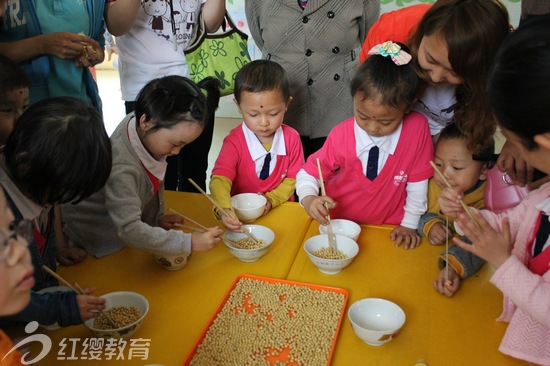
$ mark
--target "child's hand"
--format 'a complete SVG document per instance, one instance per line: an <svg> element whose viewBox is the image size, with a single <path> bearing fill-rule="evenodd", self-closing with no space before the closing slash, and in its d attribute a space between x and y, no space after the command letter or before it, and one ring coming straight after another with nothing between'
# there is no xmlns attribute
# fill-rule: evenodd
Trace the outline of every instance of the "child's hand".
<svg viewBox="0 0 550 366"><path fill-rule="evenodd" d="M272 205L270 200L267 196L266 199L267 201L263 211L262 216L266 215L271 209L272 207ZM257 193L263 195L265 196L265 194L261 193Z"/></svg>
<svg viewBox="0 0 550 366"><path fill-rule="evenodd" d="M328 221L326 218L329 212L325 206L325 202L329 209L336 207L337 203L329 196L315 196L311 195L304 197L301 201L301 203L310 217L311 217L323 225L327 225Z"/></svg>
<svg viewBox="0 0 550 366"><path fill-rule="evenodd" d="M405 249L413 249L419 245L421 241L421 237L417 234L416 230L408 228L401 226L397 226L390 234L390 239L395 242L396 247L397 246L401 245L402 242L405 243Z"/></svg>
<svg viewBox="0 0 550 366"><path fill-rule="evenodd" d="M460 202L464 195L454 189L448 188L443 188L439 196L438 201L442 213L448 215L450 219L456 220L459 214L465 212Z"/></svg>
<svg viewBox="0 0 550 366"><path fill-rule="evenodd" d="M502 233L498 232L491 227L480 212L476 210L472 213L481 226L481 230L466 214L461 214L458 218L457 222L464 233L472 242L471 246L458 238L453 238L453 241L462 248L480 257L490 263L496 268L499 268L511 255L512 242L511 238L509 221L507 217L502 220Z"/></svg>
<svg viewBox="0 0 550 366"><path fill-rule="evenodd" d="M159 227L161 227L167 230L173 229L174 228L174 224L179 224L183 223L183 219L181 216L173 214L169 214L171 215L165 215L159 218L157 223Z"/></svg>
<svg viewBox="0 0 550 366"><path fill-rule="evenodd" d="M220 236L223 235L223 231L217 227L210 228L205 232L195 232L192 234L191 249L193 251L202 252L211 250L219 244L221 240Z"/></svg>
<svg viewBox="0 0 550 366"><path fill-rule="evenodd" d="M225 214L221 212L219 212L219 214L221 218L222 224L229 230L239 232L243 232L242 226L242 222L241 222L233 211L228 209L224 209Z"/></svg>
<svg viewBox="0 0 550 366"><path fill-rule="evenodd" d="M446 243L447 238L453 237L452 236L451 231L446 228L442 223L438 222L437 221L432 227L428 233L428 238L429 242L433 245L440 245Z"/></svg>
<svg viewBox="0 0 550 366"><path fill-rule="evenodd" d="M77 304L79 309L80 315L83 321L93 318L97 316L99 310L103 310L107 307L105 306L106 300L103 298L90 295L95 291L95 288L86 288L84 290L85 294L81 295L77 295Z"/></svg>
<svg viewBox="0 0 550 366"><path fill-rule="evenodd" d="M450 297L454 295L458 289L460 284L460 278L456 271L449 265L447 273L447 268L443 268L440 272L437 279L433 281L433 285L436 290L440 293ZM448 280L444 280L446 275L448 275Z"/></svg>

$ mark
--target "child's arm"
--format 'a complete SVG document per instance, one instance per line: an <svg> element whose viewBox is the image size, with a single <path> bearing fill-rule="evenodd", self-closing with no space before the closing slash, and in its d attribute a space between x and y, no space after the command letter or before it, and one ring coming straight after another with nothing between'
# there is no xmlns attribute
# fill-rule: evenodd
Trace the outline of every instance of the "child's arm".
<svg viewBox="0 0 550 366"><path fill-rule="evenodd" d="M403 241L405 249L412 249L416 247L420 244L421 238L416 232L421 215L426 212L427 206L428 178L419 182L407 183L406 188L407 195L405 205L404 207L405 213L400 226L396 227L390 234L390 238L398 247Z"/></svg>
<svg viewBox="0 0 550 366"><path fill-rule="evenodd" d="M212 249L218 245L221 240L220 236L223 235L223 231L217 227L211 228L204 232L195 232L192 234L191 245L192 251L207 251Z"/></svg>
<svg viewBox="0 0 550 366"><path fill-rule="evenodd" d="M242 224L233 212L231 201L231 193L232 181L227 178L227 177L219 175L212 175L209 186L212 197L226 212L232 212L231 218L227 215L220 213L217 208L214 208L214 214L219 221L221 219L223 224L227 229L240 232Z"/></svg>
<svg viewBox="0 0 550 366"><path fill-rule="evenodd" d="M266 192L265 195L271 203L271 209L276 207L280 205L285 202L287 202L294 193L296 184L296 179L289 178L285 178L276 188L269 192Z"/></svg>
<svg viewBox="0 0 550 366"><path fill-rule="evenodd" d="M445 221L438 215L431 212L427 212L420 217L419 224L417 231L418 235L422 237L427 237L430 243L434 245L440 245L445 243L447 239L452 236L450 228L448 231L445 225Z"/></svg>
<svg viewBox="0 0 550 366"><path fill-rule="evenodd" d="M68 266L81 262L85 259L87 255L86 251L82 248L77 246L71 246L67 241L62 229L63 223L62 225L61 210L57 204L54 208L55 212L54 219L54 225L56 245L56 259L61 265Z"/></svg>

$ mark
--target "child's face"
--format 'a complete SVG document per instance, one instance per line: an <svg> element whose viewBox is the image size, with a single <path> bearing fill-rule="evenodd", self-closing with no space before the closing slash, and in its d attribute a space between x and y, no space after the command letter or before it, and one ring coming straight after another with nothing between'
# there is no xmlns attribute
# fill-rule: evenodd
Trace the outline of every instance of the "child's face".
<svg viewBox="0 0 550 366"><path fill-rule="evenodd" d="M431 35L423 37L418 50L418 62L421 68L427 72L433 84L447 83L450 84L458 85L463 83L463 79L453 71L453 69L448 58L448 48L445 40L438 32Z"/></svg>
<svg viewBox="0 0 550 366"><path fill-rule="evenodd" d="M447 179L452 187L462 192L466 192L473 188L479 180L486 180L485 174L486 168L484 162L472 160L472 153L467 149L466 144L462 139L458 139L440 138L435 148L435 163L439 169ZM447 186L437 174L434 174L434 178L439 186L443 188Z"/></svg>
<svg viewBox="0 0 550 366"><path fill-rule="evenodd" d="M14 219L13 215L6 202L3 192L0 190L0 315L9 315L14 314L22 310L30 302L30 289L34 286L33 269L29 252L23 238L19 237L17 240L9 237L9 225Z"/></svg>
<svg viewBox="0 0 550 366"><path fill-rule="evenodd" d="M245 125L257 136L261 143L271 143L276 130L282 125L284 117L291 99L285 100L282 94L279 90L271 90L260 92L252 92L242 91L240 99L240 103L235 102L243 118Z"/></svg>
<svg viewBox="0 0 550 366"><path fill-rule="evenodd" d="M363 92L357 92L354 97L354 110L355 118L359 126L371 136L374 137L381 137L389 135L395 131L400 125L407 110L404 108L397 108L382 104L376 100L371 98L365 98Z"/></svg>
<svg viewBox="0 0 550 366"><path fill-rule="evenodd" d="M28 88L17 88L6 93L6 100L0 103L0 144L4 144L6 142L7 138L13 129L15 122L19 117L29 106L29 92Z"/></svg>
<svg viewBox="0 0 550 366"><path fill-rule="evenodd" d="M183 147L196 139L202 133L203 127L197 122L183 121L174 125L170 128L161 128L152 132L146 133L154 126L153 122L145 120L145 114L140 119L140 127L141 131L140 135L142 143L149 153L158 161L166 156L177 155Z"/></svg>

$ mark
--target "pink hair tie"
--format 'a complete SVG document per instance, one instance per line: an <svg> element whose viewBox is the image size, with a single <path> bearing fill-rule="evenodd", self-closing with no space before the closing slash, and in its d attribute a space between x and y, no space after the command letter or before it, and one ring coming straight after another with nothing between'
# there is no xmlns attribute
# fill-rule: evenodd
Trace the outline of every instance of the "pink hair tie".
<svg viewBox="0 0 550 366"><path fill-rule="evenodd" d="M368 53L370 55L380 55L384 57L390 56L393 62L398 66L405 65L409 63L412 57L409 53L401 49L400 45L397 44L391 41L387 41L379 45L374 46Z"/></svg>

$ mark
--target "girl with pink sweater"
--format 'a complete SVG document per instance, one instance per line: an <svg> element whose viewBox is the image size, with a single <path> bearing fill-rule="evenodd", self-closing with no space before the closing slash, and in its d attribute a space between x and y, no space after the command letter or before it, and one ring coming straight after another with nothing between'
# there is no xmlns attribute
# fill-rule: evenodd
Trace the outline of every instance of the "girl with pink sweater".
<svg viewBox="0 0 550 366"><path fill-rule="evenodd" d="M497 319L510 323L499 348L501 352L517 358L544 365L550 365L550 240L550 182L534 191L517 207L498 215L492 212L472 210L480 228L466 216L459 201L464 193L448 189L443 190L439 199L442 211L452 217L458 217L456 221L466 236L472 241L472 246L456 238L453 239L460 247L486 260L497 269L490 281L504 293L503 314ZM507 140L515 146L527 163L546 173L550 173L550 69L548 65L550 58L550 14L526 20L501 46L488 81L488 94L500 127Z"/></svg>
<svg viewBox="0 0 550 366"><path fill-rule="evenodd" d="M297 175L296 191L301 203L311 217L323 224L327 223L328 208L332 218L344 218L360 223L398 225L389 236L398 246L403 242L406 249L413 248L420 244L421 239L416 232L421 215L426 211L428 179L434 174L429 162L433 155L433 146L426 117L410 110L419 92L420 82L410 62L411 55L398 44L389 41L371 48L370 56L360 67L350 86L354 102L354 116L333 128L322 148L309 157L304 167ZM319 196L319 177L316 160L319 159L326 190L326 196Z"/></svg>

